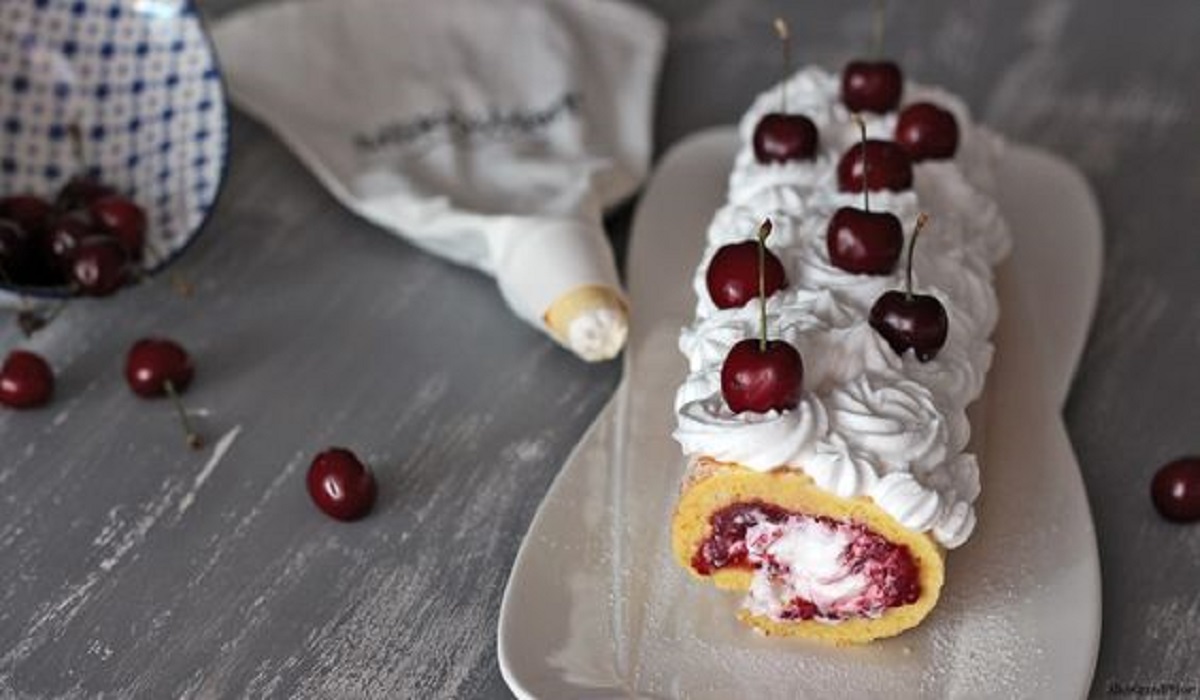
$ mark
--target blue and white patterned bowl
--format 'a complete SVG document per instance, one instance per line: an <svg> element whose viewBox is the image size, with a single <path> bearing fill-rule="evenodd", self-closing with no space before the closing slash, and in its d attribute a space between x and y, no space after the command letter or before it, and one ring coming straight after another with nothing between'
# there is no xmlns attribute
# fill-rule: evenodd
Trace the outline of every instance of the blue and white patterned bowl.
<svg viewBox="0 0 1200 700"><path fill-rule="evenodd" d="M0 0L0 194L32 193L51 198L61 185L83 168L122 193L128 194L145 209L148 221L144 267L151 274L172 262L198 233L214 205L227 160L228 126L224 92L212 47L191 0ZM70 132L78 124L85 163L81 166ZM63 295L61 290L42 290L44 296Z"/></svg>

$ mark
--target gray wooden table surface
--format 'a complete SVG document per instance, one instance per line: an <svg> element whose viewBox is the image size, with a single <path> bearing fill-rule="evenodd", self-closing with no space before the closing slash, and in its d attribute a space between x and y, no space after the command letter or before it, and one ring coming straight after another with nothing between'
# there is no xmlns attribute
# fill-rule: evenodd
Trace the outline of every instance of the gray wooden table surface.
<svg viewBox="0 0 1200 700"><path fill-rule="evenodd" d="M345 212L263 126L234 114L226 189L207 232L177 266L198 287L192 299L180 298L163 278L100 303L79 303L29 344L2 322L0 348L28 345L48 356L59 374L59 399L42 411L0 412L0 697L507 697L496 659L495 629L503 587L521 538L556 471L620 379L619 364L584 365L511 317L488 279L430 257ZM1116 683L1200 685L1200 526L1166 525L1152 510L1146 493L1151 472L1170 457L1200 451L1200 125L1200 6L1192 0L967 0L894 3L887 42L910 76L961 93L981 119L1010 137L1058 152L1086 172L1102 204L1107 257L1099 312L1065 413L1094 511L1104 576L1104 632L1092 695L1111 696ZM776 56L763 37L775 13L792 18L799 59L837 66L866 46L868 3L743 0L655 0L644 2L669 21L671 33L656 119L657 151L703 126L731 123L775 74ZM147 333L173 336L193 351L199 373L188 398L211 442L204 453L185 450L165 404L134 400L119 372L127 344ZM349 526L326 519L308 502L302 479L312 454L331 443L352 446L374 466L382 486L372 516ZM201 10L212 19L248 2L206 0ZM618 249L625 249L628 210L611 222Z"/></svg>

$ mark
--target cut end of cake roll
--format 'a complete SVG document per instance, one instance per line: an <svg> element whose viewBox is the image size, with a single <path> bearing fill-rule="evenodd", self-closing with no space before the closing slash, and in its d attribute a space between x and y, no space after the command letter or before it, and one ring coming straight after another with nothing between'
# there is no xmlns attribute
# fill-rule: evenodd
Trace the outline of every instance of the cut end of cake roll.
<svg viewBox="0 0 1200 700"><path fill-rule="evenodd" d="M575 288L557 298L544 315L545 324L555 339L586 361L597 362L612 359L623 349L628 335L628 310L624 297L616 290L610 287L598 285L586 285Z"/></svg>
<svg viewBox="0 0 1200 700"><path fill-rule="evenodd" d="M944 577L944 552L930 536L904 528L867 497L841 498L818 487L801 470L781 469L766 474L735 465L702 458L693 463L672 522L673 553L681 566L720 588L747 593L739 617L766 635L809 638L840 645L864 643L898 634L919 624L937 603Z"/></svg>

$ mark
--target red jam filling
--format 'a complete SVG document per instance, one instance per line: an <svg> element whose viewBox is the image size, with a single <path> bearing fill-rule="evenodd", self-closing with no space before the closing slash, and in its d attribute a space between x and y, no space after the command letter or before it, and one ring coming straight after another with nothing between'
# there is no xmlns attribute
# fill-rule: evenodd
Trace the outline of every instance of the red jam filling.
<svg viewBox="0 0 1200 700"><path fill-rule="evenodd" d="M728 568L754 569L765 564L750 562L746 538L747 530L761 523L778 524L792 518L805 518L833 528L845 529L852 541L841 554L841 562L852 574L862 574L869 581L862 608L853 614L820 610L814 603L799 596L788 601L778 616L786 620L807 620L812 619L837 620L855 616L876 616L885 609L914 603L920 596L919 570L908 546L893 543L861 524L836 520L824 516L814 517L756 500L732 504L713 513L710 519L710 534L697 549L691 563L694 570L701 575L710 575L717 570Z"/></svg>

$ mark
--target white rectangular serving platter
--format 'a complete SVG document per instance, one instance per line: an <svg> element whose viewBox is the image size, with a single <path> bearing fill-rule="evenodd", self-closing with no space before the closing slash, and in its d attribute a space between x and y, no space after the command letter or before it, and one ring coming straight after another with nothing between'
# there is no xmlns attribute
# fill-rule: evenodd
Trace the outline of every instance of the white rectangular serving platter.
<svg viewBox="0 0 1200 700"><path fill-rule="evenodd" d="M763 638L734 619L739 597L693 580L670 558L669 525L684 461L670 434L674 426L672 399L686 367L675 343L694 306L690 282L712 214L721 203L738 141L733 128L721 128L690 137L668 153L647 188L635 219L629 270L634 313L624 381L569 459L537 512L513 567L500 613L498 641L500 667L514 694L524 698L676 698L921 697L1006 698L1085 697L1090 686L1100 633L1100 577L1093 524L1080 475L1060 414L1098 296L1102 248L1099 213L1087 184L1071 166L1037 149L1010 145L1000 163L998 200L1015 236L1014 254L997 276L1002 315L995 337L997 352L985 395L973 412L984 437L976 442L984 475L978 527L970 543L950 554L942 600L923 625L897 638L858 648L832 648L803 641Z"/></svg>

